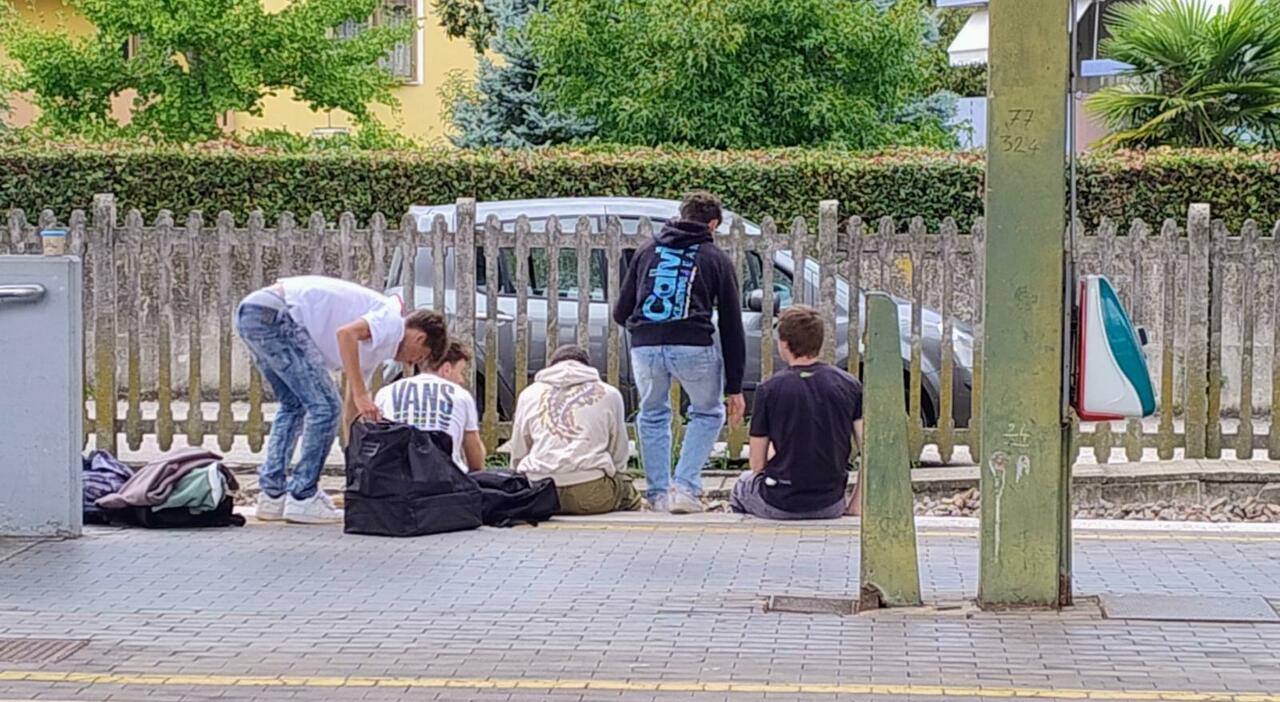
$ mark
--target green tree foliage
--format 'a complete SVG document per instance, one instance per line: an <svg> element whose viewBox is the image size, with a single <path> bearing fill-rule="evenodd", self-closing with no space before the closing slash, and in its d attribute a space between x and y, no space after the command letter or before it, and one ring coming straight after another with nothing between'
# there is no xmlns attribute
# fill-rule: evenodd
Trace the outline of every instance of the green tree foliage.
<svg viewBox="0 0 1280 702"><path fill-rule="evenodd" d="M11 108L9 96L16 86L16 78L11 67L5 62L0 62L0 130L5 129ZM2 37L5 31L12 26L16 19L16 11L11 5L0 6L0 37Z"/></svg>
<svg viewBox="0 0 1280 702"><path fill-rule="evenodd" d="M924 18L917 2L896 2L883 9L868 0L787 0L557 0L546 12L535 15L529 31L539 63L541 87L556 107L600 122L599 138L613 142L644 145L677 144L714 149L809 145L873 148L891 144L945 144L951 139L935 118L899 122L901 109L924 96L925 70Z"/></svg>
<svg viewBox="0 0 1280 702"><path fill-rule="evenodd" d="M353 151L408 151L418 148L420 144L379 122L370 121L350 133L340 133L320 138L300 134L284 129L264 129L237 136L237 140L247 146L269 149L275 152L295 154Z"/></svg>
<svg viewBox="0 0 1280 702"><path fill-rule="evenodd" d="M950 92L962 97L985 97L987 90L987 66L983 64L963 66L951 66L947 50L974 11L967 8L936 9L934 17L938 25L939 40L931 46L930 54L928 59L929 69L928 92Z"/></svg>
<svg viewBox="0 0 1280 702"><path fill-rule="evenodd" d="M1280 146L1280 3L1273 0L1236 0L1218 15L1201 0L1150 0L1145 4L1115 5L1107 20L1111 35L1100 47L1103 55L1135 66L1132 74L1121 84L1105 88L1090 98L1088 106L1105 120L1112 133L1105 141L1110 145L1216 147L1251 145Z"/></svg>
<svg viewBox="0 0 1280 702"><path fill-rule="evenodd" d="M0 66L0 130L7 128L7 121L11 110L11 106L9 102L9 96L15 81L9 70L5 66Z"/></svg>
<svg viewBox="0 0 1280 702"><path fill-rule="evenodd" d="M943 11L932 9L932 0L871 0L883 10L888 10L895 2L914 3L919 5L923 20L922 40L926 49L923 61L926 76L922 91L925 96L903 107L895 118L900 123L932 123L949 124L956 112L959 95L945 86L937 84L935 64L940 51L944 56L946 52L939 13Z"/></svg>
<svg viewBox="0 0 1280 702"><path fill-rule="evenodd" d="M354 38L334 40L331 30L349 19L370 17L379 0L297 0L279 12L267 13L259 0L185 0L176 3L151 0L70 0L72 7L96 27L96 32L83 38L9 22L0 38L20 67L18 88L32 91L42 112L39 125L57 134L103 137L122 133L170 141L196 141L219 136L218 118L230 110L260 115L264 96L286 89L316 110L344 109L359 121L371 121L371 103L396 104L391 89L397 82L377 61L413 31L412 26L371 28ZM110 114L111 98L127 91L136 92L132 122L123 129ZM126 55L131 39L137 55Z"/></svg>
<svg viewBox="0 0 1280 702"><path fill-rule="evenodd" d="M576 141L590 136L595 128L594 122L548 108L543 95L538 90L538 64L529 42L527 27L531 16L540 10L541 0L486 0L487 11L494 21L495 33L490 41L491 49L501 57L500 63L481 56L474 85L463 75L453 75L445 90L447 112L456 132L450 138L454 145L464 148L523 148Z"/></svg>
<svg viewBox="0 0 1280 702"><path fill-rule="evenodd" d="M455 39L465 39L473 46L477 53L482 53L489 47L489 41L496 32L496 22L486 6L485 0L433 0L432 6L448 36Z"/></svg>

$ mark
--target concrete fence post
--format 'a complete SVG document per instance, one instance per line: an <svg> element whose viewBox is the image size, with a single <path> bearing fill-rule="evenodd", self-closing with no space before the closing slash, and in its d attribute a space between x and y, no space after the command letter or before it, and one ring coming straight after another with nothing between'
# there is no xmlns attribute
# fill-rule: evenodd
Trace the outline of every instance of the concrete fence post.
<svg viewBox="0 0 1280 702"><path fill-rule="evenodd" d="M1189 207L1187 234L1189 247L1185 296L1188 336L1186 350L1185 377L1185 454L1188 459L1206 458L1206 431L1209 396L1208 391L1209 324L1211 228L1210 207L1206 204L1194 204Z"/></svg>
<svg viewBox="0 0 1280 702"><path fill-rule="evenodd" d="M117 409L116 356L117 285L115 265L115 234L117 211L113 194L99 194L94 197L92 215L92 231L89 249L93 283L95 327L93 344L95 381L94 396L96 447L117 454L116 429Z"/></svg>
<svg viewBox="0 0 1280 702"><path fill-rule="evenodd" d="M860 535L860 586L859 611L897 606L917 606L921 603L907 424L908 418L901 402L904 394L897 307L886 293L869 293L867 297L867 327L864 372L865 442L861 475L862 517Z"/></svg>

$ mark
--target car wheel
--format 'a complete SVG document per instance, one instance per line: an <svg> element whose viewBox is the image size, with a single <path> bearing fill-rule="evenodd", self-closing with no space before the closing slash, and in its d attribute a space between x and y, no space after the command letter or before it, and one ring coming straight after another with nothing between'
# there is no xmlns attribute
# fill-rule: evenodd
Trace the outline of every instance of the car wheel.
<svg viewBox="0 0 1280 702"><path fill-rule="evenodd" d="M921 395L921 420L924 427L929 428L936 427L938 423L937 419L938 417L932 398L927 388L923 386L922 380ZM909 369L904 372L904 407L909 415L910 407L910 395L911 381Z"/></svg>

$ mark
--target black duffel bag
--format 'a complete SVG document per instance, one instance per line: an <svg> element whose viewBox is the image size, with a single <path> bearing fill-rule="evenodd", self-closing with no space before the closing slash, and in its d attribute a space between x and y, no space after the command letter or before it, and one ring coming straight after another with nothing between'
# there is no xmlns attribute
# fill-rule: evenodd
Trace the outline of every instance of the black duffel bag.
<svg viewBox="0 0 1280 702"><path fill-rule="evenodd" d="M532 482L523 474L500 471L482 471L468 474L480 488L483 504L483 520L486 525L497 526L510 526L517 523L527 523L535 525L552 517L561 508L554 481L547 479Z"/></svg>
<svg viewBox="0 0 1280 702"><path fill-rule="evenodd" d="M423 431L409 425L387 422L358 422L353 425L346 453L346 477L344 529L346 533L405 537L472 529L482 526L482 502L479 487L457 469L452 459L452 441L446 433Z"/></svg>

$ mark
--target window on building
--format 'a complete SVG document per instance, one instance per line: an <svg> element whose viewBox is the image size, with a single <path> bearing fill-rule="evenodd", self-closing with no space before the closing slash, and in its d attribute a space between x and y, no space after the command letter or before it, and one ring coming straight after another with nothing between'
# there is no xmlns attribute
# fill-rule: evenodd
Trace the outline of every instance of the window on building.
<svg viewBox="0 0 1280 702"><path fill-rule="evenodd" d="M125 60L131 60L135 58L139 55L141 44L141 36L136 34L131 36L121 44L121 54Z"/></svg>
<svg viewBox="0 0 1280 702"><path fill-rule="evenodd" d="M420 43L420 31L416 27L418 22L416 8L417 0L382 0L372 17L363 20L355 19L348 20L337 27L334 33L338 39L348 39L358 36L369 27L401 27L414 24L415 29L411 38L396 45L379 61L379 65L400 80L407 82L418 82L418 47Z"/></svg>

